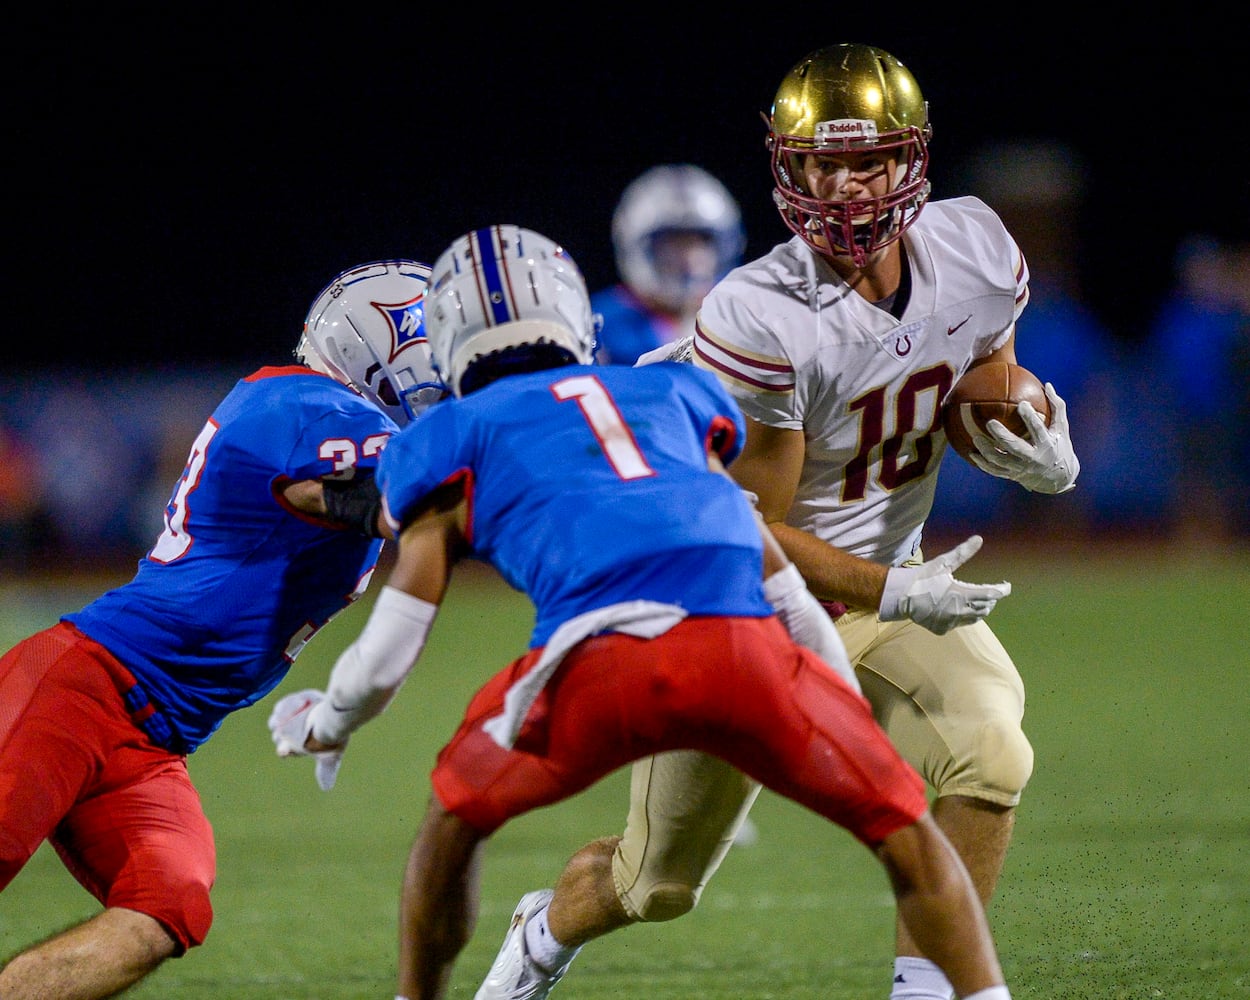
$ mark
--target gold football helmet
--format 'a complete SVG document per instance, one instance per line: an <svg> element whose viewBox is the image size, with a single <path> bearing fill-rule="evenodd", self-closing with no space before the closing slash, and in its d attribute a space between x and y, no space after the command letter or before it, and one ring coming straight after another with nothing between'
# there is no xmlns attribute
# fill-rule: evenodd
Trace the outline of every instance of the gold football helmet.
<svg viewBox="0 0 1250 1000"><path fill-rule="evenodd" d="M927 145L931 135L927 104L913 75L898 59L883 50L863 44L837 44L809 53L787 73L777 92L767 120L775 203L786 225L819 253L848 254L860 268L872 253L898 239L915 220L929 194ZM853 202L829 201L814 196L804 187L803 157L814 152L833 154L882 150L895 159L891 189L884 197Z"/></svg>

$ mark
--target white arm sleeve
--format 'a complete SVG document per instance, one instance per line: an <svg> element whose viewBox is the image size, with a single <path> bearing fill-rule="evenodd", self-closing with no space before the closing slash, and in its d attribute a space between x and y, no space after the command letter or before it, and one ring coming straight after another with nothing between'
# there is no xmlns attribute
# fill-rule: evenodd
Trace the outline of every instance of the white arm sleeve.
<svg viewBox="0 0 1250 1000"><path fill-rule="evenodd" d="M796 566L792 563L764 580L764 593L793 640L816 653L858 693L862 692L839 634L828 614L808 589Z"/></svg>
<svg viewBox="0 0 1250 1000"><path fill-rule="evenodd" d="M313 736L324 745L342 744L354 730L379 714L387 707L411 671L424 646L439 607L390 586L384 586L360 635L339 657L330 676L326 697L311 710L310 729Z"/></svg>

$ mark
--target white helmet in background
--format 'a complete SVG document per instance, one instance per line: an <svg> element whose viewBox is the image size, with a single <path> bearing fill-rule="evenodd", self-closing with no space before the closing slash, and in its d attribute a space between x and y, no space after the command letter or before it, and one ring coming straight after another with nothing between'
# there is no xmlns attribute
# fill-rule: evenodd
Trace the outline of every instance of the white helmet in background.
<svg viewBox="0 0 1250 1000"><path fill-rule="evenodd" d="M299 362L330 376L363 395L403 426L447 393L433 371L424 325L424 311L430 268L416 261L398 259L370 262L341 272L317 297L307 315L294 355Z"/></svg>
<svg viewBox="0 0 1250 1000"><path fill-rule="evenodd" d="M623 281L642 299L658 304L678 315L693 310L714 283L740 262L747 243L739 206L726 187L705 169L691 164L656 165L643 173L627 186L614 210L612 236L617 269ZM667 234L692 234L708 236L713 252L706 266L672 265L661 259L662 241Z"/></svg>
<svg viewBox="0 0 1250 1000"><path fill-rule="evenodd" d="M561 246L537 232L513 225L497 225L472 231L456 239L433 264L425 321L434 367L448 389L459 398L504 375L575 364L592 364L600 318L592 312L585 282L575 262Z"/></svg>

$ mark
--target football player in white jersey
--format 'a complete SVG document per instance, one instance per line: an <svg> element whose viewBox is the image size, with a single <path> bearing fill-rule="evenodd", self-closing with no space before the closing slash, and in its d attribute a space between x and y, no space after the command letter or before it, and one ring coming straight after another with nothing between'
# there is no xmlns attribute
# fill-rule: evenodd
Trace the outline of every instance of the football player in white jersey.
<svg viewBox="0 0 1250 1000"><path fill-rule="evenodd" d="M794 238L729 273L704 300L692 346L694 363L717 373L747 416L747 442L729 471L757 499L760 513L836 622L877 720L933 790L934 814L988 903L1001 873L1018 803L1033 766L1033 751L1022 727L1025 688L1009 655L983 620L1011 586L963 582L953 575L981 546L979 535L926 562L920 546L946 441L938 413L946 392L974 363L1014 360L1014 324L1028 301L1028 268L1013 238L989 206L973 197L928 202L929 110L912 73L893 55L866 44L837 44L812 52L791 69L778 90L768 121L774 200ZM586 871L611 869L618 899L604 902L557 891L547 930L563 945L574 946L630 922L675 918L694 907L758 789L712 758L677 752L635 764L625 836L594 841L578 854ZM1000 426L976 436L979 468L1040 493L1071 490L1080 468L1069 437L1065 403L1047 382L1051 425L1023 403L1029 437L1017 437ZM898 922L893 1000L949 1000L953 989ZM525 996L545 997L558 975Z"/></svg>

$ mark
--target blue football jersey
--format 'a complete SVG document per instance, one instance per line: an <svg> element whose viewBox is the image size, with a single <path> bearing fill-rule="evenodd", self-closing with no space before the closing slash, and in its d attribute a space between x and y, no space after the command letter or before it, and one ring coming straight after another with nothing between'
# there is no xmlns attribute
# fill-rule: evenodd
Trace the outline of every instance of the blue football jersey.
<svg viewBox="0 0 1250 1000"><path fill-rule="evenodd" d="M694 331L683 329L682 325L651 311L624 284L617 284L596 292L591 299L592 310L602 316L602 328L599 333L596 359L599 364L634 364L642 355Z"/></svg>
<svg viewBox="0 0 1250 1000"><path fill-rule="evenodd" d="M511 585L531 597L537 613L530 646L542 646L561 623L584 612L625 601L642 599L679 605L694 615L764 616L773 613L762 594L762 544L750 502L732 480L707 469L708 441L719 440L726 464L740 452L744 430L741 412L714 376L692 366L665 362L638 368L619 366L572 366L506 377L462 398L438 403L390 442L377 473L390 518L401 525L420 509L422 499L443 484L459 478L468 492L472 555L493 564Z"/></svg>
<svg viewBox="0 0 1250 1000"><path fill-rule="evenodd" d="M212 734L227 714L261 699L283 679L296 655L316 630L365 591L383 542L321 523L284 506L278 492L286 482L376 470L378 458L397 426L375 406L331 378L299 366L266 368L239 382L214 410L192 447L188 463L165 509L165 528L131 580L64 618L111 651L132 673L172 729L171 748L192 752Z"/></svg>

